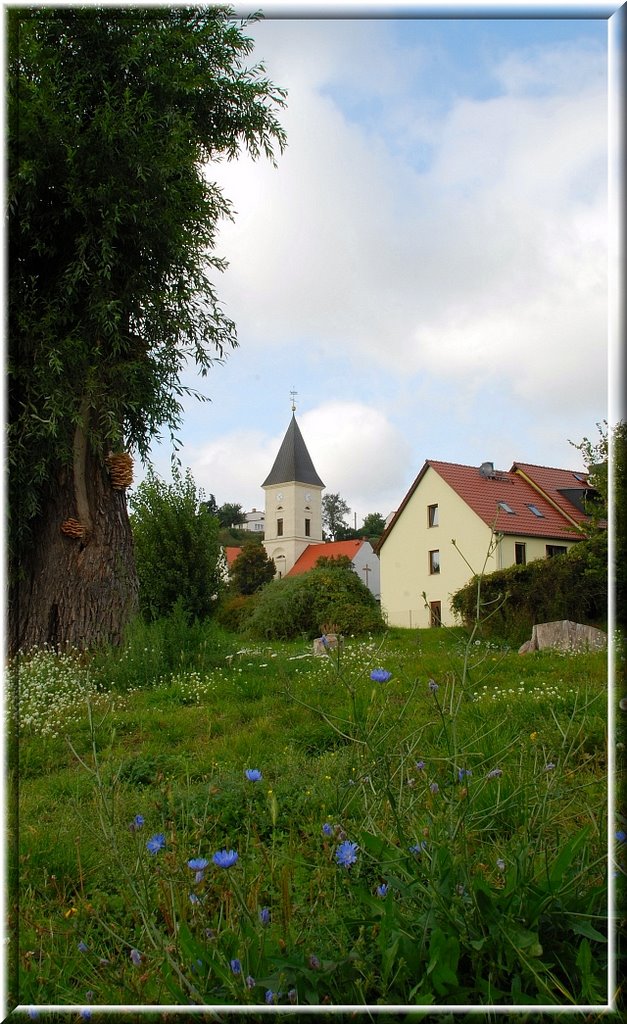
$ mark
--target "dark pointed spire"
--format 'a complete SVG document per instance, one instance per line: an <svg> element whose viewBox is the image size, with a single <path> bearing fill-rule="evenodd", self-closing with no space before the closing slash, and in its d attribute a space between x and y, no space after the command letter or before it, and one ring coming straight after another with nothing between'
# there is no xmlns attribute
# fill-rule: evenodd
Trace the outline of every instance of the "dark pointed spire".
<svg viewBox="0 0 627 1024"><path fill-rule="evenodd" d="M317 474L294 415L293 416L272 468L262 487L281 483L297 482L321 487L325 486Z"/></svg>

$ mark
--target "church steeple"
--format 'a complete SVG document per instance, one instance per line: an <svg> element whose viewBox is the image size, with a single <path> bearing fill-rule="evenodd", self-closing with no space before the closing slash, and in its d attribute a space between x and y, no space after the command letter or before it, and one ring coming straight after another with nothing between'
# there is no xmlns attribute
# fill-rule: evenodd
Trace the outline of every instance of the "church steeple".
<svg viewBox="0 0 627 1024"><path fill-rule="evenodd" d="M295 409L292 391L292 418L271 469L262 486L265 492L265 537L264 544L268 556L274 559L278 576L286 575L309 544L322 544L321 493L325 486L317 473L294 415Z"/></svg>
<svg viewBox="0 0 627 1024"><path fill-rule="evenodd" d="M272 484L295 482L321 487L325 486L316 471L293 412L292 418L271 470L263 484L264 488Z"/></svg>

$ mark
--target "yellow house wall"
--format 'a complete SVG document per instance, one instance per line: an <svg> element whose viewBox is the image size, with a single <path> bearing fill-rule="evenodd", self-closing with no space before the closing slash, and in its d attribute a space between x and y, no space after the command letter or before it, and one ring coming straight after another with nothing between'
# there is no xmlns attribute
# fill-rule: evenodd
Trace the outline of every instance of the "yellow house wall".
<svg viewBox="0 0 627 1024"><path fill-rule="evenodd" d="M569 547L569 542L525 537L503 536L488 558L492 531L432 468L428 467L426 472L380 551L381 605L390 625L408 628L422 628L430 625L430 613L421 594L426 593L427 602L440 601L442 624L455 625L457 621L450 607L451 596L467 583L475 571L488 573L515 564L515 542L526 543L526 562L546 557L546 543L553 543ZM429 573L429 554L430 550L440 550L440 573ZM438 526L428 527L428 506L438 504Z"/></svg>

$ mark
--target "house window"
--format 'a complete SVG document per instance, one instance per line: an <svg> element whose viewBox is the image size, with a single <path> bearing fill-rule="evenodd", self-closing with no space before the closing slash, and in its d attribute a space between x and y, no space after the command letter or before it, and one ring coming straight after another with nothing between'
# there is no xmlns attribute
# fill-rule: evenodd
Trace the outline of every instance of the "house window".
<svg viewBox="0 0 627 1024"><path fill-rule="evenodd" d="M307 518L305 520L305 535L306 537L310 537L311 533L311 520Z"/></svg>
<svg viewBox="0 0 627 1024"><path fill-rule="evenodd" d="M283 520L284 519L281 518L277 519L277 536L283 536Z"/></svg>
<svg viewBox="0 0 627 1024"><path fill-rule="evenodd" d="M432 601L429 606L430 610L430 626L435 627L439 627L442 625L441 610L441 601Z"/></svg>
<svg viewBox="0 0 627 1024"><path fill-rule="evenodd" d="M546 544L546 557L549 558L564 554L565 554L567 550L566 546L560 545L550 545Z"/></svg>
<svg viewBox="0 0 627 1024"><path fill-rule="evenodd" d="M439 508L438 504L428 505L428 527L435 527L439 525Z"/></svg>
<svg viewBox="0 0 627 1024"><path fill-rule="evenodd" d="M439 550L430 550L429 553L429 570L430 574L438 574L440 571L440 554Z"/></svg>
<svg viewBox="0 0 627 1024"><path fill-rule="evenodd" d="M515 565L526 565L526 544L521 542L519 543L515 543Z"/></svg>
<svg viewBox="0 0 627 1024"><path fill-rule="evenodd" d="M508 503L504 501L500 501L497 503L499 508L509 514L514 515L515 513L514 511Z"/></svg>
<svg viewBox="0 0 627 1024"><path fill-rule="evenodd" d="M536 517L543 518L543 513L539 510L535 504L528 504L528 506L527 506L530 510Z"/></svg>

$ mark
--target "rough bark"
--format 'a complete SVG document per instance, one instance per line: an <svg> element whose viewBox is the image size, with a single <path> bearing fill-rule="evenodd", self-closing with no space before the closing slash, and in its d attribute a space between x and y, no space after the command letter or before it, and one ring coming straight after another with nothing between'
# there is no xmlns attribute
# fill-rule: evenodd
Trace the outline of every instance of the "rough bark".
<svg viewBox="0 0 627 1024"><path fill-rule="evenodd" d="M105 643L119 644L126 625L137 609L138 593L130 525L124 491L113 488L106 468L77 435L74 466L59 469L49 486L46 501L34 525L32 546L20 553L20 578L12 580L9 610L9 653L47 644L62 649L68 647L87 649ZM85 517L85 501L88 520L84 536L72 538L61 531L64 521ZM76 475L82 469L77 489ZM76 466L77 458L85 460Z"/></svg>

